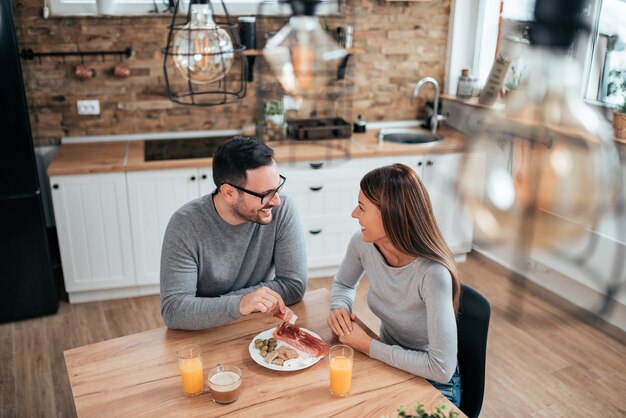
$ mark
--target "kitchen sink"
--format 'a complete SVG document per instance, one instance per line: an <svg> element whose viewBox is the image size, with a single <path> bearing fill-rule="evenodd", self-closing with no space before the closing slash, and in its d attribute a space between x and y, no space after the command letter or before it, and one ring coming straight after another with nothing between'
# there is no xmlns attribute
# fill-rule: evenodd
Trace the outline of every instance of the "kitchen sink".
<svg viewBox="0 0 626 418"><path fill-rule="evenodd" d="M383 129L379 132L378 137L380 142L392 142L406 144L431 144L443 140L443 136L429 131L418 129L408 129Z"/></svg>

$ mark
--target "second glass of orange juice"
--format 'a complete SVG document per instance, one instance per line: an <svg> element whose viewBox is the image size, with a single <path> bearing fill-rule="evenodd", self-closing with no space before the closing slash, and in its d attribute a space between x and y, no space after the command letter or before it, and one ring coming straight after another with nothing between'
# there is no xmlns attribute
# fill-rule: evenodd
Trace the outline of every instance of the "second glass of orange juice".
<svg viewBox="0 0 626 418"><path fill-rule="evenodd" d="M330 348L329 354L330 374L330 391L332 395L342 397L347 395L350 391L351 387L354 352L352 348L346 345L335 345Z"/></svg>
<svg viewBox="0 0 626 418"><path fill-rule="evenodd" d="M201 349L198 345L192 344L180 345L177 352L179 362L179 366L182 382L182 388L185 395L190 396L195 396L201 394L203 391L203 367L201 355Z"/></svg>

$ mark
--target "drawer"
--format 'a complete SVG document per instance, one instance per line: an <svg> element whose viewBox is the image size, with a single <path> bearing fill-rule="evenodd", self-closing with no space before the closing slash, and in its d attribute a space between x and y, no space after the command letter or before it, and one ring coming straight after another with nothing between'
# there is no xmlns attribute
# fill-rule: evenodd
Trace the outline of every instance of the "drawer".
<svg viewBox="0 0 626 418"><path fill-rule="evenodd" d="M339 265L345 255L348 244L353 234L359 230L359 225L357 221L345 216L340 217L328 217L323 219L319 217L312 219L303 220L303 224L305 233L307 248L308 264L309 268L333 266Z"/></svg>

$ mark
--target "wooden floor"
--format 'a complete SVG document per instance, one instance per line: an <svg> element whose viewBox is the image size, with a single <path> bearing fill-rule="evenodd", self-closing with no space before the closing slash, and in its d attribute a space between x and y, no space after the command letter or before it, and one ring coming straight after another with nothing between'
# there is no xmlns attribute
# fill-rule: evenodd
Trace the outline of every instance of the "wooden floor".
<svg viewBox="0 0 626 418"><path fill-rule="evenodd" d="M488 347L486 391L481 417L626 417L626 345L622 336L612 337L591 324L527 291L522 301L515 285L505 277L506 272L480 256L472 255L461 267L464 282L477 289L491 301L492 313ZM62 304L57 315L9 324L0 325L0 417L69 417L76 416L62 352L67 349L163 326L159 311L159 300L157 296L75 305ZM365 301L367 282L365 278L357 294L356 314L373 329L378 329L378 321L367 309ZM310 280L310 289L329 286L330 279ZM520 311L511 310L511 306L522 306Z"/></svg>

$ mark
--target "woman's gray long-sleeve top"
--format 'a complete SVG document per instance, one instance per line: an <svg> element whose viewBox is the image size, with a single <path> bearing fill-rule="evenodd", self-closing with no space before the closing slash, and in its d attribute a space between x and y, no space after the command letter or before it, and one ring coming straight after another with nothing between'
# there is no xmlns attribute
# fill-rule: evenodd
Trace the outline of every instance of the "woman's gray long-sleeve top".
<svg viewBox="0 0 626 418"><path fill-rule="evenodd" d="M343 307L352 312L356 287L365 271L369 279L370 287L367 298L370 309L381 321L380 336L384 342L373 340L370 346L370 357L384 362L392 366L437 382L447 383L454 373L457 363L457 336L456 321L452 299L452 281L451 274L443 265L424 258L418 258L409 264L398 268L389 266L374 244L363 242L361 232L357 232L351 239L346 255L332 284L331 295L331 310Z"/></svg>

